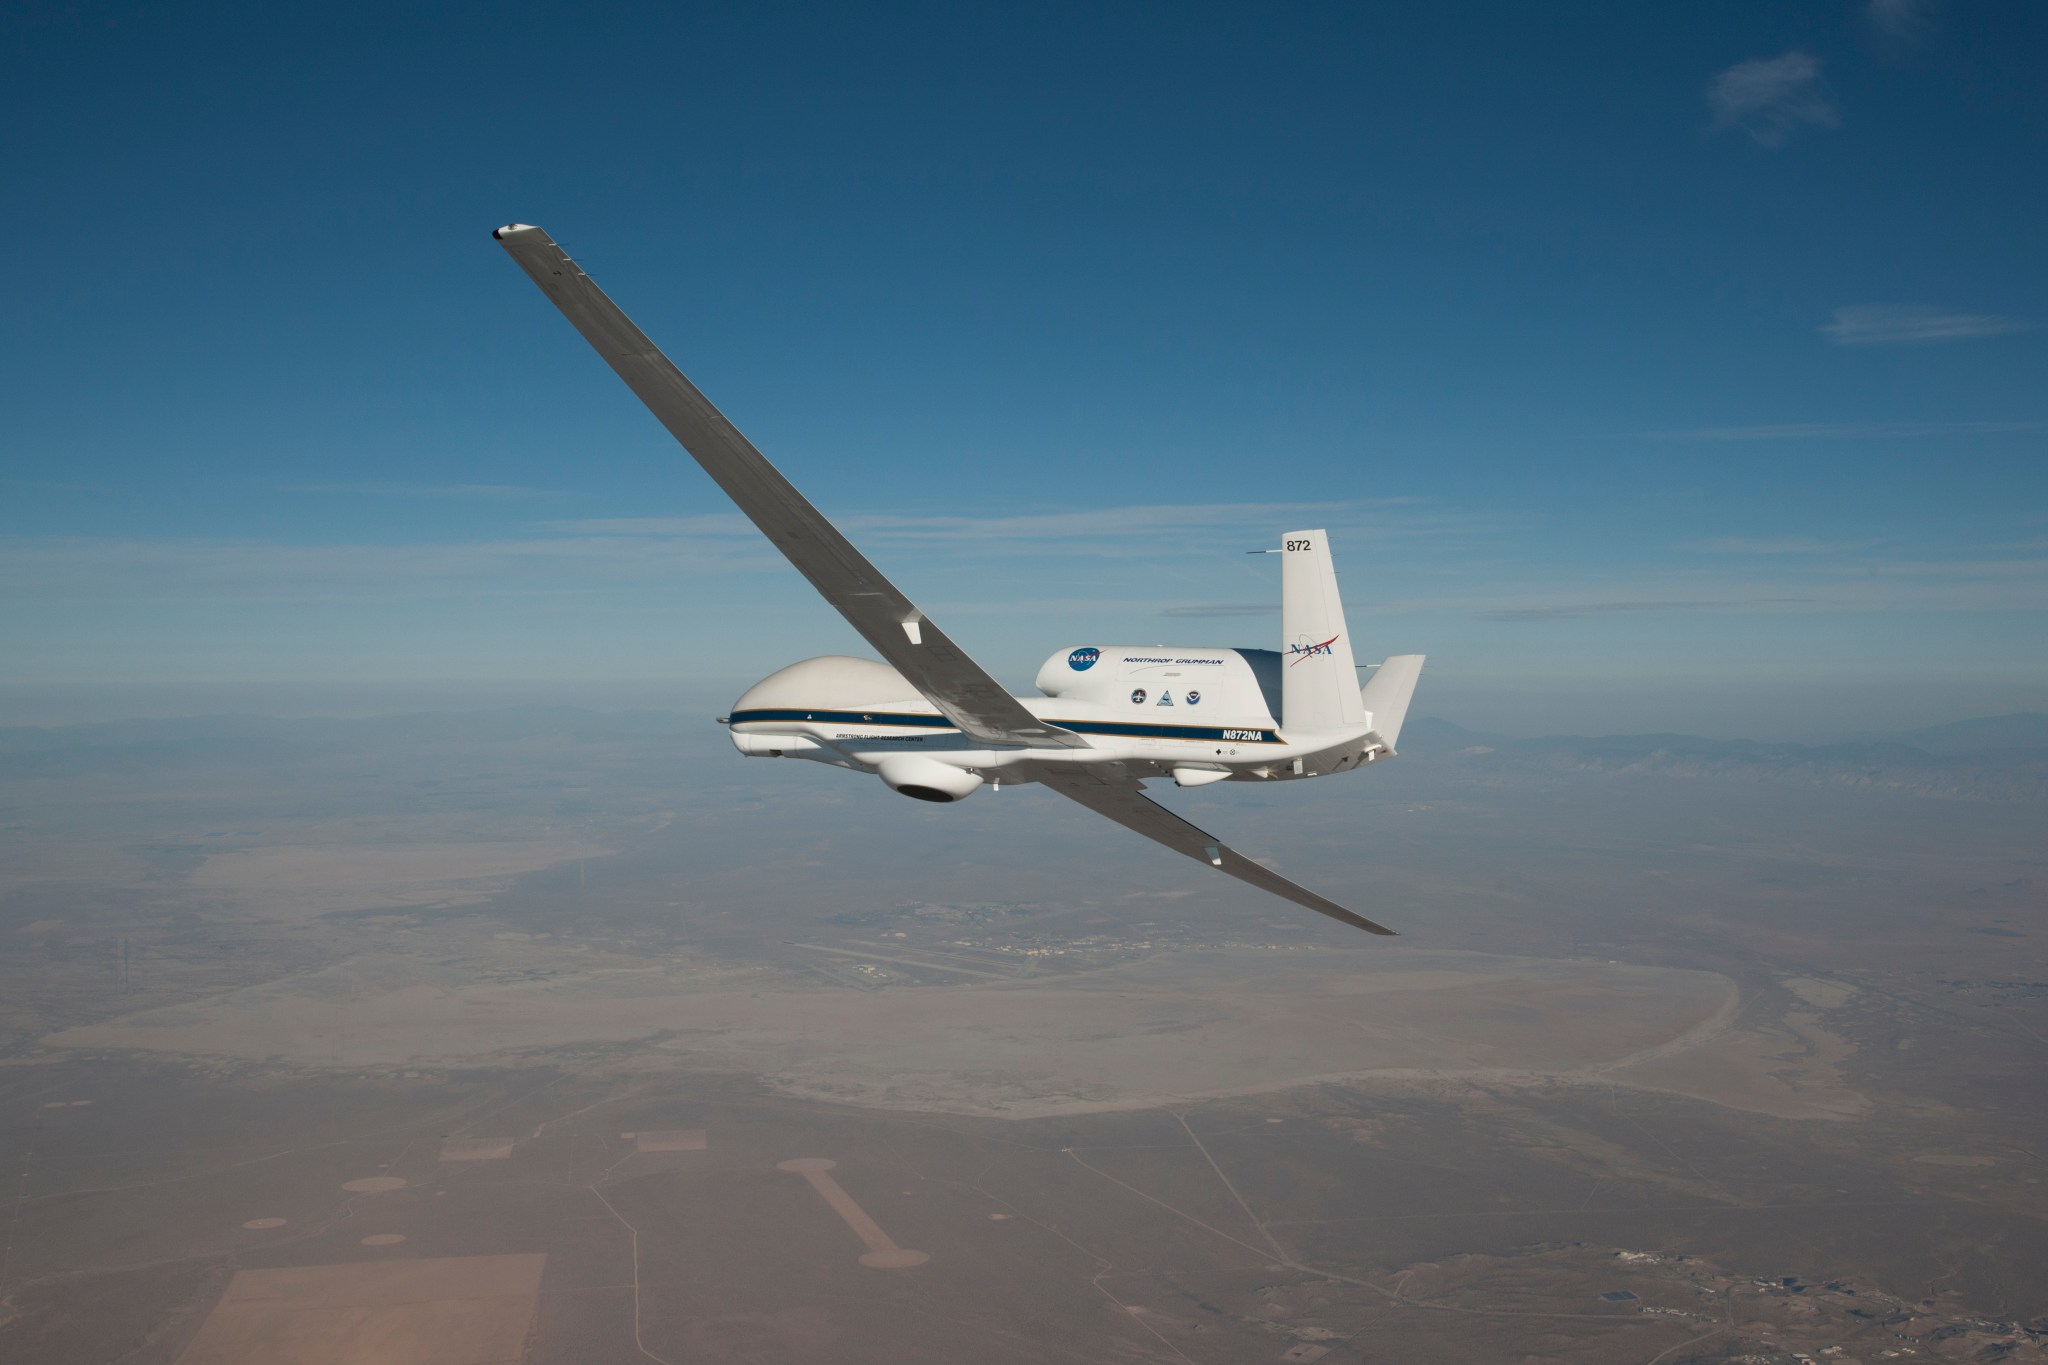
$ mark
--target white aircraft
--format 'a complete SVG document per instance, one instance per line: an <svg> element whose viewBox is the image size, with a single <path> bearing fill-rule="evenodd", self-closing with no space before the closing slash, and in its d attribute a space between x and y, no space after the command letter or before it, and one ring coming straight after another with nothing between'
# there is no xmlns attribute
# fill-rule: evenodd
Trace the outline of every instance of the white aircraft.
<svg viewBox="0 0 2048 1365"><path fill-rule="evenodd" d="M938 628L789 483L544 232L537 227L513 223L493 236L659 420L768 538L886 661L827 655L790 665L747 690L726 721L742 755L801 758L877 775L893 790L925 801L956 802L983 786L1037 782L1144 836L1272 894L1377 935L1394 932L1253 862L1144 796L1141 779L1168 777L1185 788L1222 781L1279 782L1351 771L1392 757L1425 656L1392 655L1360 689L1326 536L1321 530L1291 531L1281 537L1283 650L1087 645L1057 651L1036 675L1041 697L1013 697Z"/></svg>

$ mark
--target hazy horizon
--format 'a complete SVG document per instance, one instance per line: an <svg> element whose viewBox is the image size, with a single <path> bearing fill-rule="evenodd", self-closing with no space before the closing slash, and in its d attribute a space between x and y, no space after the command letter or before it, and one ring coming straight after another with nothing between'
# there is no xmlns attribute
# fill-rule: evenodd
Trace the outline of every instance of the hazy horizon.
<svg viewBox="0 0 2048 1365"><path fill-rule="evenodd" d="M1943 692L1940 679L1871 679L1857 689L1830 687L1725 689L1704 685L1645 698L1620 688L1535 688L1492 691L1426 676L1414 714L1448 721L1469 730L1517 736L1671 734L1809 744L1871 739L1958 722L2043 712L2033 689L2024 685ZM660 710L692 715L711 726L756 679L549 680L502 679L332 682L0 684L0 727L68 725L226 715L290 718L391 716L420 711L482 711L521 705L565 705L601 710ZM1902 693L1926 700L1910 712L1901 710Z"/></svg>

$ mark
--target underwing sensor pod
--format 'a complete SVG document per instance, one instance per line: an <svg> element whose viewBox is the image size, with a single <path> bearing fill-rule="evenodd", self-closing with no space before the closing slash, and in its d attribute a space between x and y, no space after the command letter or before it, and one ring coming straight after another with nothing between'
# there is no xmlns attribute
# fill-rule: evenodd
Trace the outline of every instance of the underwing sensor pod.
<svg viewBox="0 0 2048 1365"><path fill-rule="evenodd" d="M895 792L930 803L958 802L985 786L1039 783L1110 820L1265 891L1376 935L1394 932L1249 860L1142 794L1145 779L1170 779L1180 786L1297 780L1353 771L1393 757L1424 656L1390 655L1361 690L1326 534L1314 529L1283 533L1280 649L1074 644L1053 652L1037 674L1038 697L1013 697L941 631L792 486L540 228L517 224L497 229L495 238L639 398L764 534L869 643L881 660L828 655L791 664L747 690L728 717L732 742L746 756L801 758L877 776Z"/></svg>

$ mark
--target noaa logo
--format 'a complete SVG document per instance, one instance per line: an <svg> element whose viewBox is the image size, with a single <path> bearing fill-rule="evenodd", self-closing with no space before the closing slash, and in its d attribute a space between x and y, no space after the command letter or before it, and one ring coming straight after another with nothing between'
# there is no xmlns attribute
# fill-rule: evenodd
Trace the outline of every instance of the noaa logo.
<svg viewBox="0 0 2048 1365"><path fill-rule="evenodd" d="M1093 647L1084 647L1072 650L1068 659L1069 667L1075 671L1085 671L1095 665L1100 657L1100 649Z"/></svg>
<svg viewBox="0 0 2048 1365"><path fill-rule="evenodd" d="M1200 700L1200 695L1199 691L1189 691L1186 695L1186 704L1191 706L1199 704Z"/></svg>

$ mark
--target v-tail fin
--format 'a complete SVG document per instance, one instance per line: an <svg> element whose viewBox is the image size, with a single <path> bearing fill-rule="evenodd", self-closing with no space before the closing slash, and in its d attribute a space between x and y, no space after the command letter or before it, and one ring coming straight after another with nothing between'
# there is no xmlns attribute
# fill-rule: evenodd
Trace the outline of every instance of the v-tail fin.
<svg viewBox="0 0 2048 1365"><path fill-rule="evenodd" d="M1359 727L1365 723L1353 653L1325 531L1319 530L1287 531L1282 544L1282 727L1301 734L1330 732Z"/></svg>
<svg viewBox="0 0 2048 1365"><path fill-rule="evenodd" d="M1398 751L1399 736L1425 659L1423 654L1389 656L1371 676L1361 691L1361 700L1366 713L1366 721L1390 750Z"/></svg>

